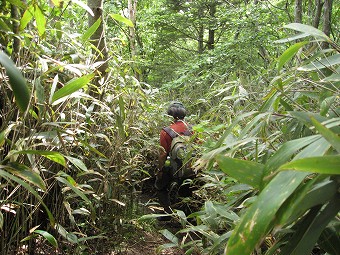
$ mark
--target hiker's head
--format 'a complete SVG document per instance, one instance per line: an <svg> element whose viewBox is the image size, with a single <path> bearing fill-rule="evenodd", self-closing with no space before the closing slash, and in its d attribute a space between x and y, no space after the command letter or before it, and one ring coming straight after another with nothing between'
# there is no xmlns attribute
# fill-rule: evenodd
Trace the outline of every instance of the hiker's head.
<svg viewBox="0 0 340 255"><path fill-rule="evenodd" d="M184 119L184 118L186 115L186 110L184 106L181 102L172 102L169 107L167 113L169 115L173 117L175 118L173 119Z"/></svg>

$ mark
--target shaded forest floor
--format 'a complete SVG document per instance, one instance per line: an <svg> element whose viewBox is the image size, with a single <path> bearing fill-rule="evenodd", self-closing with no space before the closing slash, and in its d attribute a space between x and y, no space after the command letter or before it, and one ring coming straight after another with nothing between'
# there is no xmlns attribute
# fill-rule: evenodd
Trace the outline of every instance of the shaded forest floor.
<svg viewBox="0 0 340 255"><path fill-rule="evenodd" d="M154 218L151 228L143 229L133 229L136 231L131 238L120 244L119 251L109 251L102 255L182 255L186 252L178 248L171 248L161 249L161 246L170 242L170 241L165 238L160 231L166 229L175 235L181 228L180 224L174 220L164 221L160 221ZM140 198L140 206L143 207L142 210L145 214L149 214L162 213L159 208L147 204L154 204L151 202L156 201L155 194L152 195L147 193L148 194L142 194Z"/></svg>
<svg viewBox="0 0 340 255"><path fill-rule="evenodd" d="M85 255L89 254L94 255L184 255L185 251L175 247L161 249L161 246L170 243L168 239L164 237L161 231L166 229L181 240L183 234L176 233L182 229L180 223L174 218L164 221L159 220L151 217L151 219L141 222L137 219L128 222L119 230L107 226L108 232L104 234L104 238L88 240L86 244L87 248L75 244L71 245L67 242L63 242L63 240L59 240L59 247L56 251L44 238L38 236L35 240L34 244L34 248L29 250L27 244L19 245L19 248L6 255L27 255L31 254L38 255L42 254L57 255L68 255L71 250L74 255L80 254ZM153 185L149 186L142 191L138 192L135 203L136 203L139 217L150 214L162 214L164 213L161 207L159 207L156 191L153 187ZM103 233L97 233L93 235L99 235ZM197 255L200 253L191 253ZM4 254L0 252L0 255Z"/></svg>
<svg viewBox="0 0 340 255"><path fill-rule="evenodd" d="M136 229L135 236L138 238L132 238L128 239L124 245L125 249L123 249L117 253L110 253L113 255L178 255L184 255L185 251L175 247L163 249L160 249L162 245L171 243L168 239L164 237L160 230L166 229L181 240L184 235L176 233L183 228L180 223L177 219L173 218L169 220L163 221L153 218L150 225L150 223L146 222L150 228L142 229ZM152 188L149 183L146 187L141 193L139 197L139 208L143 215L152 214L162 214L164 213L161 207L158 206L158 202L156 191L153 187L154 180L151 182ZM196 252L190 253L194 255L199 255L200 253Z"/></svg>

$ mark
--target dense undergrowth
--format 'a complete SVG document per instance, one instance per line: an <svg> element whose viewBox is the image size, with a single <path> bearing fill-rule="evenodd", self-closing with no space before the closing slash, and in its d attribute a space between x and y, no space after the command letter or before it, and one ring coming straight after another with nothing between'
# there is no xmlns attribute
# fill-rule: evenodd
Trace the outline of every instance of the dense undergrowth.
<svg viewBox="0 0 340 255"><path fill-rule="evenodd" d="M44 252L52 254L105 254L107 248L118 250L140 230L153 230L154 215L142 217L145 212L140 206L140 193L152 180L157 164L159 130L171 120L164 114L168 101L180 98L189 110L188 121L193 124L198 139L196 167L203 184L185 203L194 205L192 214L178 210L173 215L181 224L180 237L167 230L161 231L170 242L162 247L179 247L189 254L196 252L203 254L309 254L313 252L339 254L339 156L340 150L339 65L340 61L339 46L319 30L300 24L290 24L285 28L302 33L297 43L294 36L276 43L291 42L282 55L259 75L222 75L208 71L200 77L194 70L160 89L135 79L133 67L113 54L107 74L103 76L96 71L99 63L94 61L90 44L66 30L61 38L58 30L51 27L49 36L41 41L33 29L21 35L23 55L12 62L4 51L0 53L1 81L0 186L0 227L1 231L0 250L5 254ZM326 41L331 47L326 50L320 46ZM101 245L106 242L113 246ZM212 84L203 87L202 83ZM55 39L59 45L52 44Z"/></svg>

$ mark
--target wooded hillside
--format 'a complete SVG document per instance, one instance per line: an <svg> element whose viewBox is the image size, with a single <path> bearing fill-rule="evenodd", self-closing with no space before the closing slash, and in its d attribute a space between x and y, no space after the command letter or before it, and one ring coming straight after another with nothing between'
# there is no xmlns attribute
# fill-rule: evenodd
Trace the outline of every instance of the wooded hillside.
<svg viewBox="0 0 340 255"><path fill-rule="evenodd" d="M35 1L0 0L0 254L125 254L149 234L165 237L162 242L141 248L140 254L165 254L161 250L173 249L173 254L280 255L340 254L340 18L340 2L333 0L126 0L111 1L97 0L66 0ZM160 212L154 184L158 166L159 132L173 120L167 114L167 107L173 101L181 101L187 108L187 122L193 125L195 154L193 160L197 177L191 182L196 187L192 196L183 198L171 215L171 225L160 225Z"/></svg>

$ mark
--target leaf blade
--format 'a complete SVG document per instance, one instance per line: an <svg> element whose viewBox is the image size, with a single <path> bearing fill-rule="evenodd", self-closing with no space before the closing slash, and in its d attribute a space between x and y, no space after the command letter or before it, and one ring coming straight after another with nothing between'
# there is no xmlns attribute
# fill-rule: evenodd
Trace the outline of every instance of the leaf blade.
<svg viewBox="0 0 340 255"><path fill-rule="evenodd" d="M96 22L89 28L88 28L82 36L82 38L81 36L82 41L86 41L96 32L99 27L101 23L101 19L99 17Z"/></svg>
<svg viewBox="0 0 340 255"><path fill-rule="evenodd" d="M61 153L53 151L32 150L23 150L21 151L16 151L12 153L12 155L19 154L31 154L40 155L49 159L65 167L66 167L66 161L64 157Z"/></svg>
<svg viewBox="0 0 340 255"><path fill-rule="evenodd" d="M134 27L134 26L131 20L126 18L119 14L110 14L111 17L115 20L123 23L130 27Z"/></svg>
<svg viewBox="0 0 340 255"><path fill-rule="evenodd" d="M299 42L295 44L290 47L279 57L278 64L278 72L280 72L280 71L284 65L286 63L291 59L294 57L294 56L299 50L301 48L309 42Z"/></svg>
<svg viewBox="0 0 340 255"><path fill-rule="evenodd" d="M241 220L234 230L228 242L225 250L226 255L243 254L250 254L261 240L273 226L273 223L276 213L289 196L291 195L304 179L307 175L306 173L296 172L287 172L279 172L260 194L255 201L245 213L242 217ZM272 194L278 194L275 196Z"/></svg>
<svg viewBox="0 0 340 255"><path fill-rule="evenodd" d="M36 230L38 229L34 230L33 232L38 234L44 237L53 247L58 248L58 243L56 239L48 232L43 230Z"/></svg>
<svg viewBox="0 0 340 255"><path fill-rule="evenodd" d="M216 160L219 166L223 172L227 173L227 174L243 183L250 185L256 188L260 188L262 182L262 178L264 169L264 165L259 163L248 161L231 158L224 156L220 154L216 156Z"/></svg>
<svg viewBox="0 0 340 255"><path fill-rule="evenodd" d="M24 165L14 162L10 162L9 164L4 166L4 170L5 169L9 172L29 182L38 187L44 191L46 191L46 187L45 183L39 174L35 172L28 167Z"/></svg>
<svg viewBox="0 0 340 255"><path fill-rule="evenodd" d="M0 64L4 66L6 70L6 72L9 78L9 82L13 91L16 101L17 106L18 106L21 111L21 112L25 112L28 107L30 100L30 92L28 88L26 80L24 78L19 70L15 65L13 61L4 53L0 50Z"/></svg>
<svg viewBox="0 0 340 255"><path fill-rule="evenodd" d="M340 138L337 134L333 132L329 129L324 126L320 123L314 118L312 116L311 120L315 127L326 140L335 148L338 153L340 153Z"/></svg>
<svg viewBox="0 0 340 255"><path fill-rule="evenodd" d="M7 172L8 171L1 170L1 168L3 168L5 167L0 165L0 177L1 176L7 179L10 179L16 182L25 188L36 197L43 206L49 218L51 225L54 226L55 222L55 220L52 214L46 205L43 201L40 195L28 184L19 178Z"/></svg>
<svg viewBox="0 0 340 255"><path fill-rule="evenodd" d="M36 22L38 32L40 37L41 37L45 34L46 28L46 19L43 12L38 5L36 5L34 6L35 12L34 10L34 15Z"/></svg>
<svg viewBox="0 0 340 255"><path fill-rule="evenodd" d="M333 175L334 174L340 174L340 155L330 155L332 156L327 156L313 157L298 159L285 164L281 166L278 170L281 171L292 170L296 171L311 172L316 173Z"/></svg>
<svg viewBox="0 0 340 255"><path fill-rule="evenodd" d="M64 87L55 92L52 97L52 103L61 98L65 97L82 88L86 85L93 79L94 75L94 73L91 74L87 75L86 75L74 80L69 81L71 82L66 83Z"/></svg>

